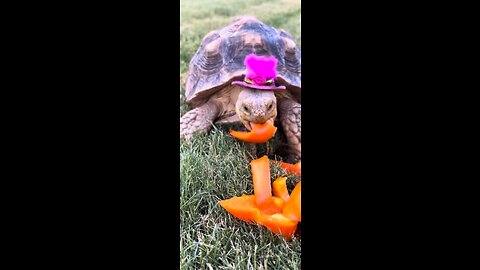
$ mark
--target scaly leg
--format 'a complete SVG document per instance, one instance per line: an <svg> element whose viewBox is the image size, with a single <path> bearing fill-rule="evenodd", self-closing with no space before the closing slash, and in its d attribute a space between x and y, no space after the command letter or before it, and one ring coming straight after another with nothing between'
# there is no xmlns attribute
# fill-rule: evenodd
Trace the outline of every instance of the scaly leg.
<svg viewBox="0 0 480 270"><path fill-rule="evenodd" d="M284 99L279 101L279 106L278 104L280 121L282 126L288 143L289 149L289 153L288 157L286 161L290 163L296 163L301 161L301 104L298 103L290 99Z"/></svg>
<svg viewBox="0 0 480 270"><path fill-rule="evenodd" d="M199 107L189 111L180 118L180 138L185 138L185 140L189 141L194 133L205 134L209 131L218 115L219 111L218 107L212 102L208 102L203 105Z"/></svg>

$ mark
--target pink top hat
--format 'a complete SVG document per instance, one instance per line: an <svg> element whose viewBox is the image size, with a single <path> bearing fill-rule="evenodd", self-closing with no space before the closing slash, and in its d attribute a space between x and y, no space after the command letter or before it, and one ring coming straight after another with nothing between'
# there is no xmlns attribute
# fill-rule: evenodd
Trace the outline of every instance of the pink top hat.
<svg viewBox="0 0 480 270"><path fill-rule="evenodd" d="M276 86L274 79L276 78L277 74L276 70L277 60L274 56L258 56L254 54L250 54L245 57L244 63L246 67L246 73L245 77L243 81L233 81L232 84L237 85L241 85L249 88L265 90L277 90L286 89L286 86Z"/></svg>

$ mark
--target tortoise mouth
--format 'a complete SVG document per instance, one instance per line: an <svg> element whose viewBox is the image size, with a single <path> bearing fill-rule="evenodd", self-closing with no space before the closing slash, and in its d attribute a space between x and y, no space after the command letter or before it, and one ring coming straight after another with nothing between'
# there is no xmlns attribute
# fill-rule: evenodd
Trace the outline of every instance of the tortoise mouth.
<svg viewBox="0 0 480 270"><path fill-rule="evenodd" d="M251 131L253 127L253 123L255 122L251 122L247 120L243 120L243 118L241 121L248 131ZM274 121L274 118L271 118L266 121L270 121L273 125ZM264 123L260 123L258 124L262 124Z"/></svg>

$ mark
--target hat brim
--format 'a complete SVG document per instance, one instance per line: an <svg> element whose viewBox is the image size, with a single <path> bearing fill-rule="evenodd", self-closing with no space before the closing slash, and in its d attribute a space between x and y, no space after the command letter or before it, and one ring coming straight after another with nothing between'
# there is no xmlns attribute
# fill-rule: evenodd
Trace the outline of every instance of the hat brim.
<svg viewBox="0 0 480 270"><path fill-rule="evenodd" d="M235 85L241 85L250 88L264 90L282 90L286 89L286 87L282 85L280 86L273 85L263 86L250 84L243 81L234 81L230 84Z"/></svg>

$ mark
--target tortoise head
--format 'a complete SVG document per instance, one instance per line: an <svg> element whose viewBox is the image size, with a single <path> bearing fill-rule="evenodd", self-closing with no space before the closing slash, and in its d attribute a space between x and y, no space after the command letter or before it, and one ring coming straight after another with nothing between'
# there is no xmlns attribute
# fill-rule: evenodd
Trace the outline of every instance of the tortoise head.
<svg viewBox="0 0 480 270"><path fill-rule="evenodd" d="M249 131L252 128L251 123L263 123L269 120L274 121L277 115L277 102L276 97L273 91L260 90L248 88L244 88L239 94L235 106L236 112L242 122Z"/></svg>

